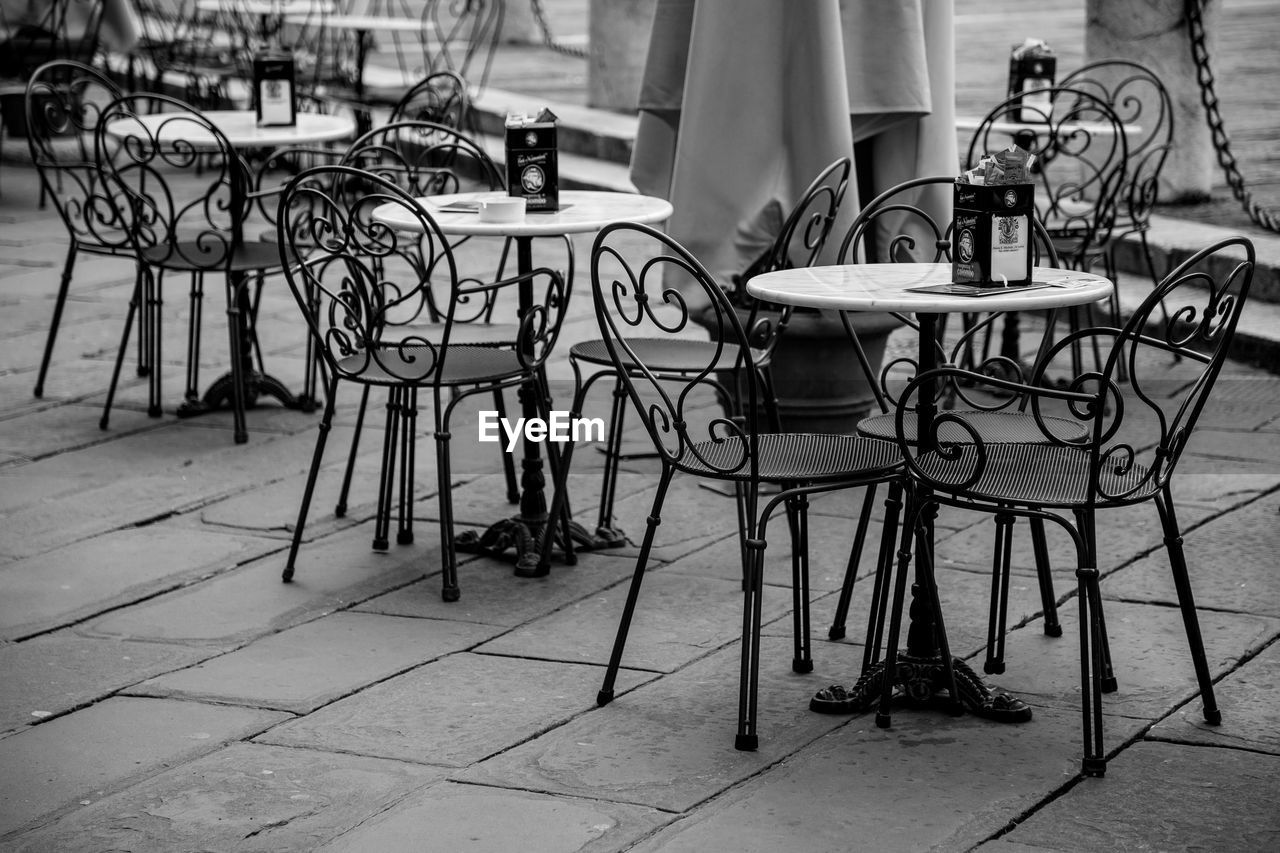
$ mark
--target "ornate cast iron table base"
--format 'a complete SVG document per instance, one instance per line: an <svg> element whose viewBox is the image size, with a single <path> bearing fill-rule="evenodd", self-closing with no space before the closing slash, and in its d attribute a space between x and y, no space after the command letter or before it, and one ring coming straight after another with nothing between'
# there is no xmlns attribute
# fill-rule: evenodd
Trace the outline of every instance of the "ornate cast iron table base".
<svg viewBox="0 0 1280 853"><path fill-rule="evenodd" d="M946 669L939 657L922 657L906 653L898 655L895 672L896 698L900 698L913 707L943 707L1003 723L1027 723L1032 717L1032 709L1021 700L1007 693L992 691L964 661L953 657L952 664L958 695L958 704L949 694ZM884 663L880 661L872 664L849 689L841 685L832 685L817 692L810 702L810 709L818 713L837 714L856 714L870 709L878 704L883 689ZM889 725L888 719L877 713L877 725L883 728Z"/></svg>
<svg viewBox="0 0 1280 853"><path fill-rule="evenodd" d="M506 557L508 549L514 549L515 575L521 577L543 577L550 573L549 565L540 563L540 543L546 521L530 521L517 516L496 522L481 533L471 530L459 532L455 540L455 549L460 552L482 554L501 559ZM577 522L570 522L569 528L572 541L572 553L564 547L563 527L556 525L552 547L566 555L566 562L571 565L576 563L575 553L620 547L628 544L625 536L619 531L600 528L593 534Z"/></svg>

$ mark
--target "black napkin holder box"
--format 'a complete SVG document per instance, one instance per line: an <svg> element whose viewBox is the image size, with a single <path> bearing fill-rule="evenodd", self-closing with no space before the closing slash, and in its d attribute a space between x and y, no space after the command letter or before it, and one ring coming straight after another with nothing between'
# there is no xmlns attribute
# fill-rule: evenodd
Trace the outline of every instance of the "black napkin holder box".
<svg viewBox="0 0 1280 853"><path fill-rule="evenodd" d="M1034 214L1034 183L983 185L958 182L954 185L952 267L953 281L993 287L1027 285L1032 281L1033 253L1032 218Z"/></svg>

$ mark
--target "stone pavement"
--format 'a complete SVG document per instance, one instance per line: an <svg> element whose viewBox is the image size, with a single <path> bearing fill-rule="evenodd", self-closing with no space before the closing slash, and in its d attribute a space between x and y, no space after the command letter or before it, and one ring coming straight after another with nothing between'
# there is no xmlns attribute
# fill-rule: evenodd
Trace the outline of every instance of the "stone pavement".
<svg viewBox="0 0 1280 853"><path fill-rule="evenodd" d="M1007 674L990 680L1027 698L1036 718L1021 727L901 709L886 732L868 715L829 718L806 710L812 691L855 674L869 584L858 585L848 641L825 640L859 495L829 496L813 503L814 673L792 674L785 540L773 543L766 583L758 753L733 750L741 610L732 502L686 478L674 484L613 704L594 706L636 550L590 553L538 580L515 579L507 562L467 556L459 603L440 601L433 456L420 441L416 541L379 554L370 548L379 435L364 438L347 516L331 509L355 415L354 394L343 400L293 584L279 582L318 418L266 404L249 411L250 443L233 445L229 413L188 420L146 417L144 385L130 373L107 432L97 424L133 276L127 263L81 259L43 400L31 395L67 239L52 211L39 209L32 170L7 161L0 177L0 851L292 850L797 851L1277 850L1280 840L1280 574L1280 378L1243 362L1229 363L1180 470L1177 494L1223 725L1205 727L1153 508L1117 512L1101 520L1103 587L1120 690L1104 699L1110 764L1105 779L1081 779L1074 607L1063 605L1064 637L1043 636L1029 547L1016 537ZM939 574L953 650L973 659L984 639L992 527L982 518L947 512L940 519ZM471 426L455 429L454 498L460 525L478 526L509 514L493 448L470 441ZM271 371L295 386L301 377L303 339L287 292L268 286L259 323ZM657 466L636 458L622 476L618 522L634 535L642 530ZM186 304L175 287L166 316L166 390L177 402ZM598 486L600 454L576 453L573 490L585 521ZM205 378L222 370L222 316L206 311ZM566 342L592 334L589 300L575 299ZM561 354L552 367L553 392L565 401L571 376ZM603 393L588 410L607 412Z"/></svg>

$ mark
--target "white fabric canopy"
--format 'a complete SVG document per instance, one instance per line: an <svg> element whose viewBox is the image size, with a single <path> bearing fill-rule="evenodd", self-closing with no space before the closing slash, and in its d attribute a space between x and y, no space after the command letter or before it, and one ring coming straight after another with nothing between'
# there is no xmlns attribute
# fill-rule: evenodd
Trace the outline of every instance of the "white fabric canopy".
<svg viewBox="0 0 1280 853"><path fill-rule="evenodd" d="M819 171L840 156L852 156L855 141L868 140L875 160L868 167L877 191L913 176L955 173L958 159L954 126L954 65L953 0L808 0L783 3L776 0L658 0L640 100L640 121L631 164L631 179L640 191L669 199L676 210L666 230L714 271L741 269L749 262L741 235L758 231L769 210L787 210ZM852 182L837 227L840 235L856 213L858 189Z"/></svg>

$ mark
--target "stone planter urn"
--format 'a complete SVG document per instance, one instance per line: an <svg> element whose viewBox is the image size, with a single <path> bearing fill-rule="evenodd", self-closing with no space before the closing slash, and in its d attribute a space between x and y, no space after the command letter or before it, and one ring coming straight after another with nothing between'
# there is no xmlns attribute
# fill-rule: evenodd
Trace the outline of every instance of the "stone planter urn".
<svg viewBox="0 0 1280 853"><path fill-rule="evenodd" d="M796 308L774 354L773 375L783 429L788 432L822 432L852 434L859 420L877 408L869 378L864 375L839 316L833 312ZM888 313L854 313L849 316L875 375L879 373L889 335L902 324ZM703 314L702 323L711 330L716 324ZM748 310L739 307L739 316L745 326Z"/></svg>

